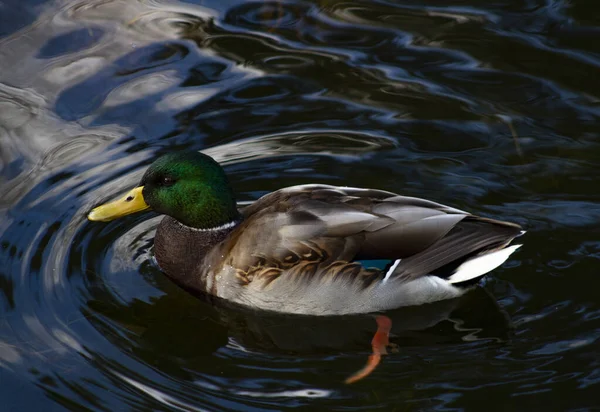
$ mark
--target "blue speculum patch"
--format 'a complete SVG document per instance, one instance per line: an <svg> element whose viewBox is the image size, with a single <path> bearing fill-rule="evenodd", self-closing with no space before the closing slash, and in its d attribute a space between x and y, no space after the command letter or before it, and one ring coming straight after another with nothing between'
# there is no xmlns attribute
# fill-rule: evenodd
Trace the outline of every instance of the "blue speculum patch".
<svg viewBox="0 0 600 412"><path fill-rule="evenodd" d="M379 269L383 271L387 270L393 263L395 261L392 259L375 259L373 260L357 260L358 264L359 262L363 267L368 268L375 268Z"/></svg>

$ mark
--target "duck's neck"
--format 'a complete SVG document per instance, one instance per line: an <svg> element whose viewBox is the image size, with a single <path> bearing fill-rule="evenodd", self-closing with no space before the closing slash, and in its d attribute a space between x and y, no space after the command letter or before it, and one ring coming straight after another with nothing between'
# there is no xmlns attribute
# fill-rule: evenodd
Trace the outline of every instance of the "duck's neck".
<svg viewBox="0 0 600 412"><path fill-rule="evenodd" d="M218 227L207 229L197 229L184 225L170 216L165 216L157 228L154 243L154 250L156 259L162 271L178 283L197 289L203 289L206 284L205 278L207 274L202 266L204 256L216 245L224 240L240 221L234 221Z"/></svg>

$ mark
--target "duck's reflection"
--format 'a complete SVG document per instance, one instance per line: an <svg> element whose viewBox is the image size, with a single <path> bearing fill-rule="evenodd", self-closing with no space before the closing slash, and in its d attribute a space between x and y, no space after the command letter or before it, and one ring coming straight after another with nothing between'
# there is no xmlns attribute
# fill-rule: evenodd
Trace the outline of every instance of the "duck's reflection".
<svg viewBox="0 0 600 412"><path fill-rule="evenodd" d="M245 350L279 352L290 354L308 355L364 350L371 343L372 351L365 366L347 378L345 383L353 383L366 377L373 372L381 360L381 356L399 351L404 346L426 345L480 339L508 340L510 328L508 318L493 298L482 288L476 288L460 298L413 307L401 308L380 314L326 317L318 317L278 314L227 307L225 303L220 303L217 310L220 322L226 327L230 342Z"/></svg>
<svg viewBox="0 0 600 412"><path fill-rule="evenodd" d="M193 297L170 284L168 293L149 302L136 300L128 306L118 308L98 301L90 302L90 307L108 317L128 331L134 356L172 376L187 378L190 370L203 371L205 356L223 348L254 353L295 356L314 356L367 351L370 345L373 351L366 367L347 379L347 384L363 378L372 372L380 361L381 355L402 352L402 347L409 347L459 343L478 339L507 340L510 332L510 324L507 316L492 297L482 288L478 287L460 298L414 307L402 308L380 314L322 317L280 314L246 309L203 296ZM122 335L111 333L114 337Z"/></svg>

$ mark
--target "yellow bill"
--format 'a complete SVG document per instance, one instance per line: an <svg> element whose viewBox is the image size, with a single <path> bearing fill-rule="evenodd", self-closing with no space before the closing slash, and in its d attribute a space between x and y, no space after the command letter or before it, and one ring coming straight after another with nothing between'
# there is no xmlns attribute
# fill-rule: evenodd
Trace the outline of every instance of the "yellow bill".
<svg viewBox="0 0 600 412"><path fill-rule="evenodd" d="M142 194L143 186L140 186L133 189L123 197L115 201L101 205L93 209L88 215L88 219L92 221L108 221L140 211L144 210L149 208L144 199Z"/></svg>

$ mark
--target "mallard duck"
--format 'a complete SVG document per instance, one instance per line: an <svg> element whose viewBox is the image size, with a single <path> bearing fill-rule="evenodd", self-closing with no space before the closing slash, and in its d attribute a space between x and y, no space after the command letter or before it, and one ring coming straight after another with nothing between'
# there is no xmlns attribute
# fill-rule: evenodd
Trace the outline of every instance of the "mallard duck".
<svg viewBox="0 0 600 412"><path fill-rule="evenodd" d="M183 287L253 308L281 312L312 315L336 315L377 312L410 305L417 305L460 296L488 272L502 264L520 245L510 245L513 239L524 233L517 224L476 216L464 211L423 199L404 196L382 190L312 184L287 187L265 195L249 206L238 209L232 189L222 167L208 156L195 151L165 155L157 159L144 174L139 185L120 199L95 208L87 215L90 221L106 221L149 208L165 216L158 226L154 241L154 253L161 270Z"/></svg>

